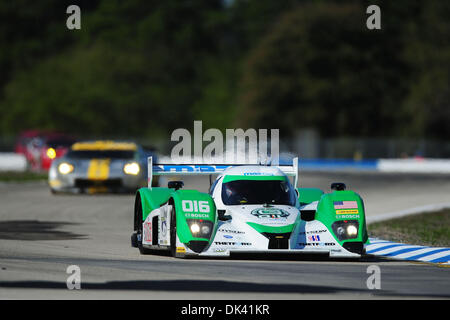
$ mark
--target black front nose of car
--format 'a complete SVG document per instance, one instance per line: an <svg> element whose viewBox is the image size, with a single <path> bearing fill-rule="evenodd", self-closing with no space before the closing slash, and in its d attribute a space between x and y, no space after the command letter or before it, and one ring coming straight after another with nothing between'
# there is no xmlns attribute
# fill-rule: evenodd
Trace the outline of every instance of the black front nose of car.
<svg viewBox="0 0 450 320"><path fill-rule="evenodd" d="M263 235L269 239L269 242L268 249L289 249L289 241L290 233L263 233Z"/></svg>
<svg viewBox="0 0 450 320"><path fill-rule="evenodd" d="M365 253L364 250L364 244L361 242L345 242L343 245L344 248L350 252L360 254L360 255Z"/></svg>
<svg viewBox="0 0 450 320"><path fill-rule="evenodd" d="M192 240L187 244L188 248L195 252L196 253L200 253L207 247L208 243L208 241L196 240Z"/></svg>

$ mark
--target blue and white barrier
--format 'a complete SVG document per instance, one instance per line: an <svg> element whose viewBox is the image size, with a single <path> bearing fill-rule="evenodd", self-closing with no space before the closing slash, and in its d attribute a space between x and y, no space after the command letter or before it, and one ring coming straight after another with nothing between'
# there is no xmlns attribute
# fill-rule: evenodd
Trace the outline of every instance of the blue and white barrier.
<svg viewBox="0 0 450 320"><path fill-rule="evenodd" d="M418 261L423 262L446 264L450 264L450 248L421 246L398 243L379 239L370 238L369 240L370 244L365 245L366 253L372 255L385 257L396 260Z"/></svg>
<svg viewBox="0 0 450 320"><path fill-rule="evenodd" d="M387 172L396 173L450 173L450 159L409 158L407 159L367 159L363 160L345 159L305 159L300 156L298 162L298 167L300 171L348 171L346 172L357 171ZM292 165L293 158L297 156L292 154L282 153L279 158L279 165ZM170 156L159 156L160 163L172 163ZM190 163L203 163L203 158L190 160ZM218 163L223 164L220 161Z"/></svg>
<svg viewBox="0 0 450 320"><path fill-rule="evenodd" d="M383 159L363 160L341 159L299 159L299 170L324 171L371 171L397 173L423 173L446 174L450 173L450 159L434 159L413 158L409 159ZM290 162L287 160L283 159L279 162Z"/></svg>
<svg viewBox="0 0 450 320"><path fill-rule="evenodd" d="M324 171L351 171L355 170L360 171L377 171L378 160L362 160L358 161L350 159L299 159L299 170ZM284 162L283 160L279 162Z"/></svg>

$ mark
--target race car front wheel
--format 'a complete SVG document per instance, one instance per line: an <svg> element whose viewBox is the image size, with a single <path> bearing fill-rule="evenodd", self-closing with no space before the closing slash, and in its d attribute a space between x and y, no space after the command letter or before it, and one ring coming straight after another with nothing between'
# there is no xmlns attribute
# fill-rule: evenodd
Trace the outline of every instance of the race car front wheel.
<svg viewBox="0 0 450 320"><path fill-rule="evenodd" d="M143 237L143 230L142 232L143 224L143 214L142 205L139 193L138 193L136 197L135 206L135 220L134 227L136 232L136 236L137 246L141 254L148 254L152 253L152 250L143 247L142 241Z"/></svg>

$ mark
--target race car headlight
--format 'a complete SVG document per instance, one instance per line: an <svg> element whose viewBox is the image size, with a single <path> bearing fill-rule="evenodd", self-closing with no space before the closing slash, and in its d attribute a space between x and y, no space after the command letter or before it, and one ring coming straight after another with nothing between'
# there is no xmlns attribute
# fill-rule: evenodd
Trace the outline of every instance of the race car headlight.
<svg viewBox="0 0 450 320"><path fill-rule="evenodd" d="M195 234L199 232L200 231L200 227L197 223L193 223L190 227L192 233Z"/></svg>
<svg viewBox="0 0 450 320"><path fill-rule="evenodd" d="M130 163L127 163L124 167L123 169L125 174L132 175L138 175L140 171L140 167L138 163L134 162Z"/></svg>
<svg viewBox="0 0 450 320"><path fill-rule="evenodd" d="M53 148L48 148L46 154L49 159L54 159L56 156L56 150Z"/></svg>
<svg viewBox="0 0 450 320"><path fill-rule="evenodd" d="M210 234L211 229L210 226L206 225L203 225L201 228L201 233L204 234Z"/></svg>
<svg viewBox="0 0 450 320"><path fill-rule="evenodd" d="M187 222L192 235L195 237L204 238L208 238L211 236L213 223L211 221L199 219L187 219Z"/></svg>
<svg viewBox="0 0 450 320"><path fill-rule="evenodd" d="M60 164L59 163L58 169L59 173L63 174L64 175L71 173L74 169L73 165L72 165L68 163L64 162Z"/></svg>
<svg viewBox="0 0 450 320"><path fill-rule="evenodd" d="M343 236L345 233L346 232L344 227L341 226L337 228L336 231L337 235L339 236Z"/></svg>
<svg viewBox="0 0 450 320"><path fill-rule="evenodd" d="M346 231L348 236L351 237L356 236L358 232L358 230L355 225L348 225Z"/></svg>
<svg viewBox="0 0 450 320"><path fill-rule="evenodd" d="M340 220L342 221L337 221L333 223L332 228L335 234L339 240L341 240L352 239L357 238L358 234L359 226L359 222L356 220Z"/></svg>

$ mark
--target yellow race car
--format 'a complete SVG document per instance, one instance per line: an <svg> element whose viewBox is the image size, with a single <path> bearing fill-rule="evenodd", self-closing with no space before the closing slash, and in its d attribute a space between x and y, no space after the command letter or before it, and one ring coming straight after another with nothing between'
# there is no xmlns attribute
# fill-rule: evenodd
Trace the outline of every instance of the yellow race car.
<svg viewBox="0 0 450 320"><path fill-rule="evenodd" d="M147 169L146 160L148 156L155 156L153 152L147 151L144 148L133 142L103 141L94 141L78 142L72 145L66 155L58 159L53 162L49 171L48 181L52 193L66 192L79 193L110 192L133 192L147 183Z"/></svg>

